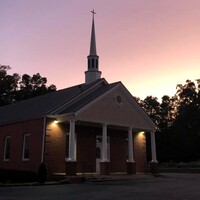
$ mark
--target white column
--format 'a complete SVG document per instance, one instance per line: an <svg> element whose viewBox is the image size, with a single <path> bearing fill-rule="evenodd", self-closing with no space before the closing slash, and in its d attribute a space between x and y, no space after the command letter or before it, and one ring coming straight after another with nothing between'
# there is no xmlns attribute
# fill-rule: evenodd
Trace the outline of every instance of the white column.
<svg viewBox="0 0 200 200"><path fill-rule="evenodd" d="M158 161L157 160L156 151L155 136L155 132L151 132L151 147L152 161L150 162L157 163Z"/></svg>
<svg viewBox="0 0 200 200"><path fill-rule="evenodd" d="M76 140L75 136L76 138L75 133L75 121L73 120L70 121L69 137L69 156L68 161L76 161Z"/></svg>
<svg viewBox="0 0 200 200"><path fill-rule="evenodd" d="M103 124L102 129L102 144L103 148L102 153L102 162L108 162L108 156L107 141L107 125Z"/></svg>
<svg viewBox="0 0 200 200"><path fill-rule="evenodd" d="M134 161L133 152L133 143L132 130L133 129L129 128L128 133L128 162L136 162Z"/></svg>
<svg viewBox="0 0 200 200"><path fill-rule="evenodd" d="M75 130L74 132L74 159L76 162L77 158L77 138ZM74 127L74 129L75 129L75 128Z"/></svg>

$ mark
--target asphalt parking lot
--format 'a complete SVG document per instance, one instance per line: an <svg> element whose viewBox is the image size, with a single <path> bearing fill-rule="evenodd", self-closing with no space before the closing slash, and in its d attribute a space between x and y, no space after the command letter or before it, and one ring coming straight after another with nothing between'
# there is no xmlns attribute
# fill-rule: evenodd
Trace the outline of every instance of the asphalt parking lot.
<svg viewBox="0 0 200 200"><path fill-rule="evenodd" d="M131 199L138 200L200 200L200 174L161 174L161 176L155 177L140 178L129 180L108 181L98 182L87 182L80 184L51 185L37 186L24 186L0 187L0 200L16 200L20 199L33 200L65 200L94 200L92 199L103 200L109 199L114 200L123 199L127 200Z"/></svg>

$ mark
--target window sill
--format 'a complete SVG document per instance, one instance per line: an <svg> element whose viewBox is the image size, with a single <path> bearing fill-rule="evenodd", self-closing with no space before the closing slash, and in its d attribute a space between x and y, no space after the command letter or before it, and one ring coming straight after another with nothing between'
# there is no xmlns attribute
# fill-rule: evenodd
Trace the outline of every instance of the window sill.
<svg viewBox="0 0 200 200"><path fill-rule="evenodd" d="M24 162L31 160L28 158L22 158L22 161L26 161Z"/></svg>
<svg viewBox="0 0 200 200"><path fill-rule="evenodd" d="M9 162L11 160L9 159L3 159L3 162Z"/></svg>

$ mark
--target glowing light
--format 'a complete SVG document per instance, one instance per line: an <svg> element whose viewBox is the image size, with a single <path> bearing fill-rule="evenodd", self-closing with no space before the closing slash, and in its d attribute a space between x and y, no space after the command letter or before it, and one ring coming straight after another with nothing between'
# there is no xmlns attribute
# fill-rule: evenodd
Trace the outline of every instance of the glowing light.
<svg viewBox="0 0 200 200"><path fill-rule="evenodd" d="M138 133L138 137L141 139L143 139L145 137L145 133L146 132L142 131Z"/></svg>
<svg viewBox="0 0 200 200"><path fill-rule="evenodd" d="M138 135L142 136L146 133L143 131L138 133L140 134Z"/></svg>
<svg viewBox="0 0 200 200"><path fill-rule="evenodd" d="M58 124L60 122L58 120L54 120L53 122L54 124Z"/></svg>

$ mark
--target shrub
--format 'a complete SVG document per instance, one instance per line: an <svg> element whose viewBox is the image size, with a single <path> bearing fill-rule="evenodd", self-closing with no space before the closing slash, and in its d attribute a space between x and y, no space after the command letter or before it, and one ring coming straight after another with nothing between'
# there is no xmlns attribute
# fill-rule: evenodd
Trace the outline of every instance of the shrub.
<svg viewBox="0 0 200 200"><path fill-rule="evenodd" d="M47 180L47 171L48 171L45 163L41 163L38 170L38 182L42 184L46 182Z"/></svg>
<svg viewBox="0 0 200 200"><path fill-rule="evenodd" d="M15 183L32 182L35 182L37 177L36 173L31 171L24 171L12 169L0 169L0 182L4 183L8 182Z"/></svg>
<svg viewBox="0 0 200 200"><path fill-rule="evenodd" d="M6 175L7 177L6 172L3 168L0 168L0 181L1 183L5 183L6 181Z"/></svg>

